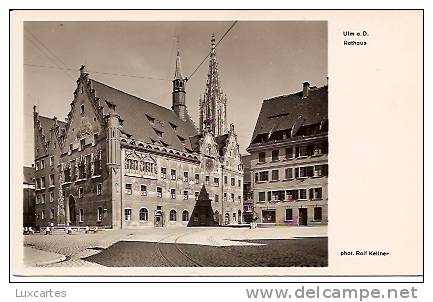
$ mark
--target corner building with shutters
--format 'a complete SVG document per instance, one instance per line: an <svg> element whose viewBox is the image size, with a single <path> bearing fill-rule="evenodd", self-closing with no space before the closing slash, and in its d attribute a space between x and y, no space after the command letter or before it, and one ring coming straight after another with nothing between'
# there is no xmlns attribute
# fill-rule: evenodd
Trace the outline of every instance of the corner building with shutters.
<svg viewBox="0 0 433 302"><path fill-rule="evenodd" d="M251 189L253 197L254 211L258 223L282 225L305 225L328 224L328 86L319 87L310 87L310 83L304 82L302 91L288 95L280 96L264 100L261 109L250 144L247 150L250 154L250 165Z"/></svg>
<svg viewBox="0 0 433 302"><path fill-rule="evenodd" d="M200 102L200 129L196 127L188 113L186 101L187 79L182 76L178 52L172 90L172 108L166 108L109 86L92 78L82 65L70 109L65 122L42 116L34 106L34 117L36 226L83 226L108 228L165 227L175 225L188 225L189 221L207 221L193 216L193 209L201 189L204 185L212 205L213 221L219 225L242 223L242 203L243 171L237 138L233 125L227 125L226 110L227 99L222 97L216 60L215 41L213 36L205 100ZM209 111L208 108L220 108L216 111Z"/></svg>

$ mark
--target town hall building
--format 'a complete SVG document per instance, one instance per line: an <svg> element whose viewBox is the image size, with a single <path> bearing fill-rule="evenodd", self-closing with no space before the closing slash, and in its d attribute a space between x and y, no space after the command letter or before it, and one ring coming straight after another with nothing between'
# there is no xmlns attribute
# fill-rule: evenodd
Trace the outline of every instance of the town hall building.
<svg viewBox="0 0 433 302"><path fill-rule="evenodd" d="M221 225L242 223L243 171L235 127L227 123L227 99L221 88L216 53L215 37L212 35L209 69L204 98L200 100L199 127L195 126L188 112L186 99L187 79L182 76L180 56L178 51L172 90L172 105L170 109L132 95L93 79L84 66L80 67L80 75L77 81L70 110L65 121L42 116L34 106L34 124L36 219L36 226L95 226L103 228L120 228L152 226L191 225L195 222L206 221ZM210 217L198 217L200 211L193 211L200 192L206 192L212 210L202 214Z"/></svg>

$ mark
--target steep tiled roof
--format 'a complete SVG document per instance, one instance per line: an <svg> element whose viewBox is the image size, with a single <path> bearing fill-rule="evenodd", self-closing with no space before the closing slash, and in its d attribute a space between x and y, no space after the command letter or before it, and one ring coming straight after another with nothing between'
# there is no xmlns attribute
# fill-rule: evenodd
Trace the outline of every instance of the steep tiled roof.
<svg viewBox="0 0 433 302"><path fill-rule="evenodd" d="M252 138L251 143L260 135L272 133L278 131L290 129L294 129L293 135L296 135L296 131L300 129L301 126L305 126L319 124L323 121L327 121L328 117L328 87L324 86L319 88L311 88L307 97L304 99L302 91L294 94L286 95L277 97L263 101L260 113L256 124Z"/></svg>
<svg viewBox="0 0 433 302"><path fill-rule="evenodd" d="M23 183L26 184L34 184L34 180L33 180L35 176L35 168L31 167L24 167L23 170L23 176L24 174Z"/></svg>
<svg viewBox="0 0 433 302"><path fill-rule="evenodd" d="M189 138L198 134L193 122L188 116L186 121L181 120L172 110L142 99L106 85L93 79L90 79L92 87L95 91L95 96L101 100L100 105L104 106L108 113L108 106L106 102L116 105L115 111L119 114L123 121L123 131L131 135L136 139L148 143L167 145L174 149L183 151L194 150Z"/></svg>

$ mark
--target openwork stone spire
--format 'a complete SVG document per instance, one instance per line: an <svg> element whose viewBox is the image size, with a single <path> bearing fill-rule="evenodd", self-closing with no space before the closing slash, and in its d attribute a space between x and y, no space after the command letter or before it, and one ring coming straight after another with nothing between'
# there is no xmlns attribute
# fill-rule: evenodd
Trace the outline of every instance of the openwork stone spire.
<svg viewBox="0 0 433 302"><path fill-rule="evenodd" d="M200 99L200 132L211 131L217 136L223 135L228 132L227 126L226 107L227 100L222 91L219 79L218 64L216 58L216 50L215 37L213 33L211 41L211 50L209 64L209 69L205 92L203 98Z"/></svg>

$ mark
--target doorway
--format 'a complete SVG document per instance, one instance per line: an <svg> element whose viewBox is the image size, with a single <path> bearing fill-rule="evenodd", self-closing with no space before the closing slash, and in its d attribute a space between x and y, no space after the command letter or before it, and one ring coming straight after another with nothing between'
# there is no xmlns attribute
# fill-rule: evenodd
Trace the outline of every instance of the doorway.
<svg viewBox="0 0 433 302"><path fill-rule="evenodd" d="M299 225L307 225L307 221L308 217L307 212L307 208L299 208Z"/></svg>
<svg viewBox="0 0 433 302"><path fill-rule="evenodd" d="M68 200L67 213L66 221L68 225L76 225L76 206L74 197L71 195L70 195Z"/></svg>
<svg viewBox="0 0 433 302"><path fill-rule="evenodd" d="M163 213L161 211L157 211L155 214L155 218L154 225L156 227L163 227L164 225Z"/></svg>

